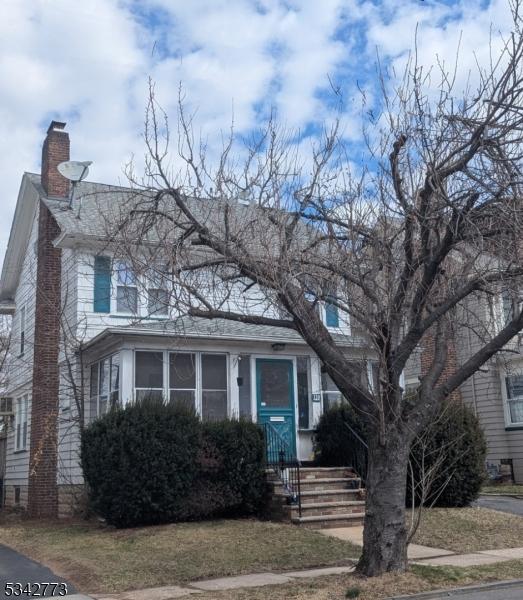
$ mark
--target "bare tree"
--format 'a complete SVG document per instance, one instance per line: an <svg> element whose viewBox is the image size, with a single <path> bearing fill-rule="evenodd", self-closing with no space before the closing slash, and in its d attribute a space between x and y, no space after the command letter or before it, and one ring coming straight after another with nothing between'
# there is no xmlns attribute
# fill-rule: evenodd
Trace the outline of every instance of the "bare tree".
<svg viewBox="0 0 523 600"><path fill-rule="evenodd" d="M175 310L199 317L274 325L297 331L321 359L325 369L364 422L369 449L364 547L357 570L369 576L407 568L407 531L405 519L405 491L410 443L436 414L440 403L523 329L523 313L518 306L509 319L491 326L480 314L505 289L514 289L523 274L520 256L521 212L521 136L523 120L523 47L518 6L514 4L514 29L490 64L477 66L477 84L458 95L454 74L442 69L427 73L412 56L399 83L382 76L382 112L366 121L367 158L362 169L354 168L337 122L326 128L307 165L295 149L293 133L279 128L274 119L237 154L232 132L217 162L209 159L204 145L194 137L191 116L179 104L177 150L183 167L172 168L168 122L151 89L145 124L147 163L144 178L128 170L134 193L131 209L110 229L117 252L129 259L138 272L152 269L170 284L168 302ZM368 387L323 323L317 308L326 301L332 303L363 338L379 367L375 384ZM482 343L447 377L442 377L451 345L473 325ZM420 376L418 392L405 396L401 385L401 374L422 346L430 358ZM250 294L261 299L257 311L241 302Z"/></svg>

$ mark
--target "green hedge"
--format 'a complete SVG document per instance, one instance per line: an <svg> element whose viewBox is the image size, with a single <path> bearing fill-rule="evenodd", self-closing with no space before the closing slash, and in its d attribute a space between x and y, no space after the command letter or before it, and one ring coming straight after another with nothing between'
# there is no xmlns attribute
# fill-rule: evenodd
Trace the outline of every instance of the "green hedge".
<svg viewBox="0 0 523 600"><path fill-rule="evenodd" d="M479 422L470 408L459 403L444 403L437 418L418 438L412 445L410 457L418 504L422 471L428 472L431 467L437 463L437 475L432 478L432 484L424 502L428 505L455 507L466 506L478 497L485 475L486 444L484 434ZM322 466L347 466L348 458L351 454L350 441L345 423L349 424L361 437L365 438L364 430L347 403L343 403L325 412L318 425L315 441L315 461ZM411 485L412 476L407 480L407 503L411 505L412 499Z"/></svg>
<svg viewBox="0 0 523 600"><path fill-rule="evenodd" d="M412 445L410 458L414 482L420 482L424 473L434 465L434 474L425 504L443 507L464 507L477 499L486 476L485 464L487 448L484 433L477 418L471 409L460 403L444 403L437 418ZM411 478L407 483L407 502L412 502ZM419 487L417 485L415 502L420 504Z"/></svg>
<svg viewBox="0 0 523 600"><path fill-rule="evenodd" d="M265 490L263 433L256 425L245 421L222 421L214 423L202 423L195 413L160 401L149 399L110 412L86 427L81 440L81 460L92 509L109 523L118 527L153 524L218 516L255 514L263 511L266 497Z"/></svg>

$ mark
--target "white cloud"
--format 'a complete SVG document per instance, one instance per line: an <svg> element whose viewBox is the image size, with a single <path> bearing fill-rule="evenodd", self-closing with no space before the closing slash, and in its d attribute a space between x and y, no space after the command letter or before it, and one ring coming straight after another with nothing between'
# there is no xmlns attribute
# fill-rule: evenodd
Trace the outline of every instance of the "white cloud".
<svg viewBox="0 0 523 600"><path fill-rule="evenodd" d="M159 99L170 114L174 113L179 82L183 82L189 110L197 110L196 127L211 140L218 140L219 132L229 128L233 106L236 129L243 133L255 127L271 105L277 107L279 118L288 126L302 128L329 118L331 108L324 98L329 88L329 77L345 91L348 108L348 135L356 135L356 80L364 84L371 70L375 47L399 67L412 44L414 28L419 21L419 59L432 64L436 54L452 63L459 36L463 30L462 73L473 66L473 49L485 62L490 23L505 29L508 16L506 0L495 0L483 11L474 0L448 3L412 0L322 0L85 0L81 3L68 0L3 0L0 28L0 137L3 141L0 170L3 198L0 231L0 256L4 253L21 176L24 170L39 171L40 149L48 121L54 117L68 121L73 158L95 161L90 172L94 181L123 182L122 167L131 154L143 155L141 137L149 74L156 80Z"/></svg>

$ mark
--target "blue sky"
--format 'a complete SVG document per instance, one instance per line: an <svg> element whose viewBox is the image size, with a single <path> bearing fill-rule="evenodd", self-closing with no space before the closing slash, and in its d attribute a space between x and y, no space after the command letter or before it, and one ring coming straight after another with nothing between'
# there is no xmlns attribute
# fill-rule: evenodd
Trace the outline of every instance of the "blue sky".
<svg viewBox="0 0 523 600"><path fill-rule="evenodd" d="M282 123L310 135L333 113L329 79L339 86L344 98L344 132L357 144L361 131L359 87L366 88L371 105L376 87L374 64L377 50L385 63L400 69L413 43L417 25L419 61L430 66L437 58L452 63L462 34L458 87L476 62L487 63L489 29L505 31L511 22L507 0L379 0L82 0L2 0L2 18L0 22L0 177L2 192L0 227L0 258L4 254L22 172L39 170L41 144L50 118L68 121L73 159L93 161L90 180L125 184L123 167L133 155L138 166L144 151L141 139L149 76L155 80L159 98L167 113L175 114L178 85L183 85L189 110L196 111L196 130L214 144L219 144L220 132L229 129L233 113L237 132L244 135L260 126L269 109L275 108Z"/></svg>

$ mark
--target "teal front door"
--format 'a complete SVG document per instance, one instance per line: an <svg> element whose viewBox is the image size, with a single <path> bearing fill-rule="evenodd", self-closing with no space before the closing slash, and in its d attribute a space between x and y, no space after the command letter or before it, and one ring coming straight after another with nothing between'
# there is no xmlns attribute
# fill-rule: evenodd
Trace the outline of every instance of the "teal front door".
<svg viewBox="0 0 523 600"><path fill-rule="evenodd" d="M293 455L296 451L295 426L294 377L293 361L288 359L261 359L256 359L256 378L258 422L262 425L268 423L277 431L280 437L284 440Z"/></svg>

